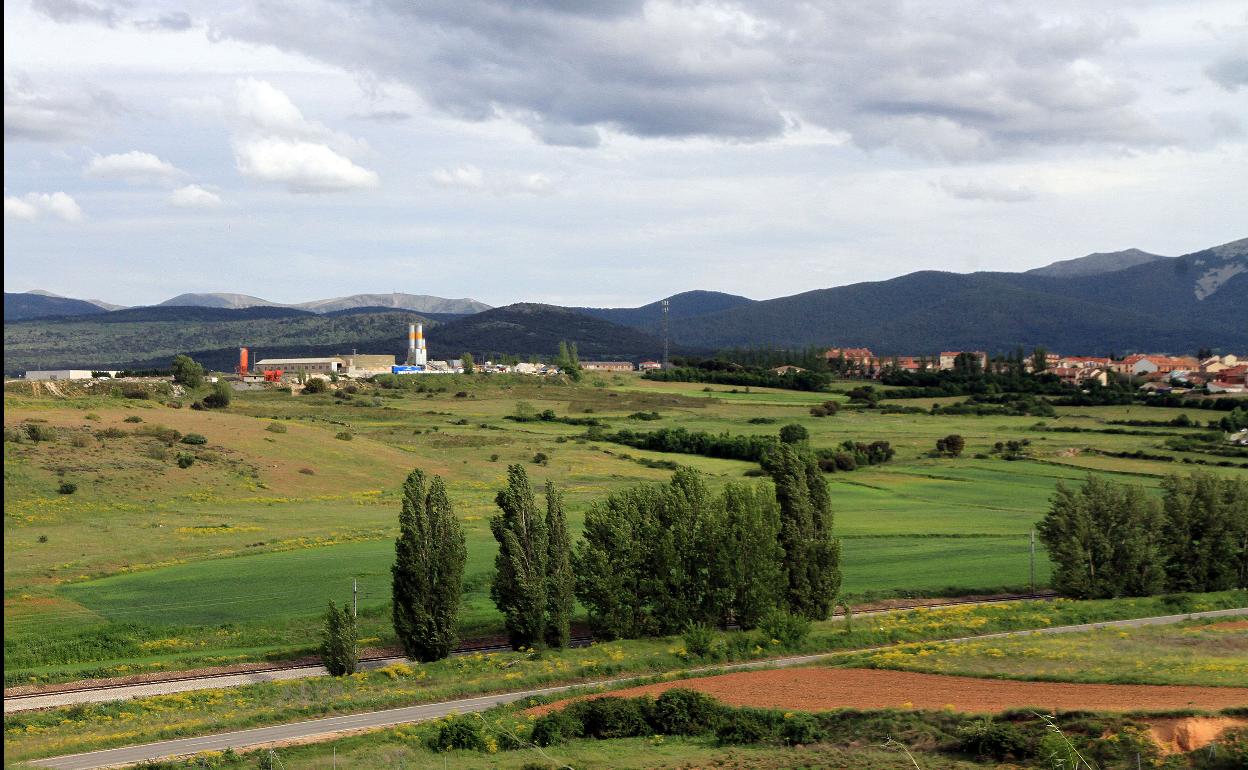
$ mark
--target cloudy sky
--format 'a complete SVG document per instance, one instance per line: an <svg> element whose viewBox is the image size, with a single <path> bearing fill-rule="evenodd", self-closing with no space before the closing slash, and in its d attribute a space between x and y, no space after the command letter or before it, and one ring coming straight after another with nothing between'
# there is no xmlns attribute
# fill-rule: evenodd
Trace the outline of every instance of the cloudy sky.
<svg viewBox="0 0 1248 770"><path fill-rule="evenodd" d="M5 0L5 286L142 305L186 291L242 292L289 302L360 292L406 291L504 304L518 300L629 306L697 287L765 298L920 270L1020 270L1096 251L1137 247L1163 254L1181 254L1248 235L1248 14L1243 0L981 2L568 0L237 0L149 3L144 0Z"/></svg>

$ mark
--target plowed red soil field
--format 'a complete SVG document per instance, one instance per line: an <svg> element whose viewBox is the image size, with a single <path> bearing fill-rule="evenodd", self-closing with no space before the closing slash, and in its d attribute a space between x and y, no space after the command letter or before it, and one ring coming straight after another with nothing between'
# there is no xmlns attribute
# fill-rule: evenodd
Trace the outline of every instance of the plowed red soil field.
<svg viewBox="0 0 1248 770"><path fill-rule="evenodd" d="M1248 688L1219 687L1085 684L999 680L881 670L826 668L793 668L787 669L748 671L640 686L608 693L614 696L658 695L671 688L689 688L704 692L729 705L813 711L843 708L866 709L909 707L921 709L951 708L957 712L982 713L1029 707L1046 712L1081 710L1106 711L1158 711L1188 709L1211 710L1248 705ZM560 707L562 702L535 708L537 714Z"/></svg>

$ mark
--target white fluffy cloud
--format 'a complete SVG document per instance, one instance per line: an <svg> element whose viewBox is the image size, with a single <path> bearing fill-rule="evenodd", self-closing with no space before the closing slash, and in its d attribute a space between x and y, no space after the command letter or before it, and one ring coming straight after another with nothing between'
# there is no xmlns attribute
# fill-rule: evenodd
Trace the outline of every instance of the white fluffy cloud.
<svg viewBox="0 0 1248 770"><path fill-rule="evenodd" d="M344 191L373 188L378 184L378 174L359 166L325 145L301 140L276 137L247 138L236 142L234 148L237 167L244 176L260 181L281 184L292 192L305 193Z"/></svg>
<svg viewBox="0 0 1248 770"><path fill-rule="evenodd" d="M222 205L223 201L218 194L197 184L189 184L173 190L170 196L170 202L173 206L181 208L207 209L216 208Z"/></svg>
<svg viewBox="0 0 1248 770"><path fill-rule="evenodd" d="M51 193L29 193L21 197L6 196L4 202L5 218L25 221L34 221L45 215L69 222L79 222L83 216L81 209L71 196L61 191Z"/></svg>
<svg viewBox="0 0 1248 770"><path fill-rule="evenodd" d="M150 153L138 151L132 151L124 153L96 156L90 160L83 172L88 176L105 179L118 179L134 185L153 184L168 184L186 175L182 170Z"/></svg>
<svg viewBox="0 0 1248 770"><path fill-rule="evenodd" d="M349 191L376 187L379 180L377 173L354 163L347 155L367 149L365 144L306 118L285 93L265 81L246 79L238 83L235 104L235 127L233 145L236 165L240 173L253 180L284 185L290 192L307 193Z"/></svg>

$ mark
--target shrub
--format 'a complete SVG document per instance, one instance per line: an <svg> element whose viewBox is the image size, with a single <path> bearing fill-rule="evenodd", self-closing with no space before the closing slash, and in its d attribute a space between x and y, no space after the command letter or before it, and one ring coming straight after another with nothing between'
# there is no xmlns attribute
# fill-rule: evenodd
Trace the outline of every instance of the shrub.
<svg viewBox="0 0 1248 770"><path fill-rule="evenodd" d="M691 623L686 628L682 636L686 650L689 654L699 657L710 657L716 637L714 631L707 623Z"/></svg>
<svg viewBox="0 0 1248 770"><path fill-rule="evenodd" d="M353 439L353 434L348 431L342 431L335 434L335 438L340 440L349 441Z"/></svg>
<svg viewBox="0 0 1248 770"><path fill-rule="evenodd" d="M158 444L153 444L146 447L143 454L148 458L160 461L166 461L168 458L168 452L166 448Z"/></svg>
<svg viewBox="0 0 1248 770"><path fill-rule="evenodd" d="M780 441L787 444L793 444L805 442L809 439L809 433L806 428L798 424L790 424L782 427L779 432Z"/></svg>
<svg viewBox="0 0 1248 770"><path fill-rule="evenodd" d="M573 717L579 720L583 727L583 736L603 739L631 737L647 735L652 732L647 712L652 710L654 702L646 698L624 698L607 696L573 703L567 707Z"/></svg>
<svg viewBox="0 0 1248 770"><path fill-rule="evenodd" d="M207 443L207 439L203 435L195 433L188 433L180 439L180 443L191 445L203 445Z"/></svg>
<svg viewBox="0 0 1248 770"><path fill-rule="evenodd" d="M232 389L224 380L220 380L213 384L212 392L203 398L202 403L203 407L212 409L228 407L232 399Z"/></svg>
<svg viewBox="0 0 1248 770"><path fill-rule="evenodd" d="M951 434L943 438L938 439L936 443L936 453L943 456L956 457L962 454L965 444L965 440L961 435L955 434Z"/></svg>
<svg viewBox="0 0 1248 770"><path fill-rule="evenodd" d="M465 391L459 391L454 394L454 398L467 398L469 394Z"/></svg>
<svg viewBox="0 0 1248 770"><path fill-rule="evenodd" d="M835 416L839 411L839 404L835 401L830 400L815 406L811 407L810 411L811 415L816 417Z"/></svg>
<svg viewBox="0 0 1248 770"><path fill-rule="evenodd" d="M759 624L759 630L763 633L767 640L776 640L787 649L796 649L810 632L811 624L809 620L798 615L793 615L786 611L775 609L768 613Z"/></svg>
<svg viewBox="0 0 1248 770"><path fill-rule="evenodd" d="M824 732L812 714L801 712L786 713L780 728L780 736L783 742L791 746L815 744L824 738Z"/></svg>
<svg viewBox="0 0 1248 770"><path fill-rule="evenodd" d="M195 461L195 456L188 453L179 453L176 460L178 467L183 469L191 467Z"/></svg>
<svg viewBox="0 0 1248 770"><path fill-rule="evenodd" d="M767 417L755 417L749 419L748 422L750 424L773 424L777 422L777 418Z"/></svg>
<svg viewBox="0 0 1248 770"><path fill-rule="evenodd" d="M93 413L88 413L84 415L84 419L93 421L97 421L101 419L100 415ZM127 418L128 421L131 418ZM141 421L141 418L138 419Z"/></svg>
<svg viewBox="0 0 1248 770"><path fill-rule="evenodd" d="M56 429L50 426L31 422L24 424L24 428L26 435L31 441L38 442L52 442L56 440L58 435Z"/></svg>
<svg viewBox="0 0 1248 770"><path fill-rule="evenodd" d="M1021 757L1027 752L1029 744L1027 738L1018 727L1007 722L997 722L990 719L981 719L961 725L957 729L959 750L977 757L988 757L1001 760L1011 757Z"/></svg>
<svg viewBox="0 0 1248 770"><path fill-rule="evenodd" d="M41 543L47 543L49 540L48 536L45 534L38 536L38 542Z"/></svg>
<svg viewBox="0 0 1248 770"><path fill-rule="evenodd" d="M539 746L549 746L559 744L571 739L582 737L584 733L584 728L581 722L566 709L548 713L537 719L532 727L531 741Z"/></svg>
<svg viewBox="0 0 1248 770"><path fill-rule="evenodd" d="M135 435L152 437L170 445L180 439L182 435L179 431L159 424L147 424L135 429Z"/></svg>
<svg viewBox="0 0 1248 770"><path fill-rule="evenodd" d="M139 423L143 422L143 418L137 415L126 416L123 421L129 423Z"/></svg>
<svg viewBox="0 0 1248 770"><path fill-rule="evenodd" d="M491 462L496 462L499 458L499 454L495 453L492 453L489 458Z"/></svg>
<svg viewBox="0 0 1248 770"><path fill-rule="evenodd" d="M298 472L302 474L311 476L315 474L314 470L310 468L304 467L305 468L300 468Z"/></svg>
<svg viewBox="0 0 1248 770"><path fill-rule="evenodd" d="M754 744L772 740L776 737L775 716L771 713L763 710L743 708L730 711L716 731L716 741L722 745L733 745Z"/></svg>
<svg viewBox="0 0 1248 770"><path fill-rule="evenodd" d="M71 437L70 441L72 446L79 448L84 448L90 445L90 435L83 433L75 432Z"/></svg>
<svg viewBox="0 0 1248 770"><path fill-rule="evenodd" d="M288 430L286 426L279 423L274 422L268 424L265 429L267 432L282 434L287 433Z"/></svg>
<svg viewBox="0 0 1248 770"><path fill-rule="evenodd" d="M533 455L532 462L544 466L548 464L549 456L542 452L538 452Z"/></svg>
<svg viewBox="0 0 1248 770"><path fill-rule="evenodd" d="M443 752L455 749L484 750L486 744L481 728L481 719L474 715L463 715L451 718L440 725L437 731L428 741L429 748L438 752Z"/></svg>
<svg viewBox="0 0 1248 770"><path fill-rule="evenodd" d="M303 392L306 395L319 394L328 392L329 386L328 381L320 377L311 377L304 383Z"/></svg>
<svg viewBox="0 0 1248 770"><path fill-rule="evenodd" d="M664 733L675 735L699 735L713 732L723 719L724 708L711 696L689 689L677 688L666 691L655 701L653 718L655 726Z"/></svg>
<svg viewBox="0 0 1248 770"><path fill-rule="evenodd" d="M66 495L74 494L77 490L77 484L70 482L63 482L58 486L57 490L59 494Z"/></svg>
<svg viewBox="0 0 1248 770"><path fill-rule="evenodd" d="M9 443L22 443L25 434L21 431L15 428L4 427L4 442Z"/></svg>

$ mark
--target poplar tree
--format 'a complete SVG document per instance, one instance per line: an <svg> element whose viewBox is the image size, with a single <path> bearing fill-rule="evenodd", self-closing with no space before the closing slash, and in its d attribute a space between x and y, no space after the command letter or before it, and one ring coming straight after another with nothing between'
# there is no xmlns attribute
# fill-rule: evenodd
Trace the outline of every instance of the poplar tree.
<svg viewBox="0 0 1248 770"><path fill-rule="evenodd" d="M415 469L405 480L400 518L400 535L396 542L396 560L392 569L393 585L393 620L396 633L407 657L425 662L446 658L454 648L466 552L465 539L446 492L445 484L439 476L434 476L426 491L424 472Z"/></svg>
<svg viewBox="0 0 1248 770"><path fill-rule="evenodd" d="M783 602L791 613L814 620L827 619L841 584L840 559L840 543L832 535L833 518L827 487L815 458L806 447L781 442L764 459L764 467L774 479L776 499L780 508L779 542L784 551L782 570L784 578Z"/></svg>
<svg viewBox="0 0 1248 770"><path fill-rule="evenodd" d="M778 540L780 525L779 509L773 494L764 485L752 486L730 482L725 488L710 512L705 543L710 557L707 580L711 600L707 603L716 609L718 622L733 622L747 630L754 628L767 613L775 608L782 586L783 551Z"/></svg>
<svg viewBox="0 0 1248 770"><path fill-rule="evenodd" d="M1062 594L1078 598L1112 598L1126 596L1144 596L1156 593L1163 588L1165 577L1161 532L1164 520L1156 503L1137 487L1118 485L1090 475L1080 489L1074 490L1059 482L1049 511L1036 528L1055 566L1051 583Z"/></svg>
<svg viewBox="0 0 1248 770"><path fill-rule="evenodd" d="M1225 590L1248 586L1248 483L1207 473L1198 473L1187 477L1171 476L1163 481L1164 545L1166 556L1167 590L1204 592Z"/></svg>
<svg viewBox="0 0 1248 770"><path fill-rule="evenodd" d="M562 494L549 479L545 485L546 507L546 518L545 525L548 535L548 542L546 567L547 571L547 606L544 639L548 646L556 648L566 648L570 641L570 623L574 605L574 577L571 564L571 549Z"/></svg>
<svg viewBox="0 0 1248 770"><path fill-rule="evenodd" d="M544 521L537 512L533 492L523 466L514 463L508 467L508 487L497 494L496 503L501 511L490 520L491 530L499 545L491 597L502 614L510 643L514 649L538 645L543 641L546 629L548 537Z"/></svg>

